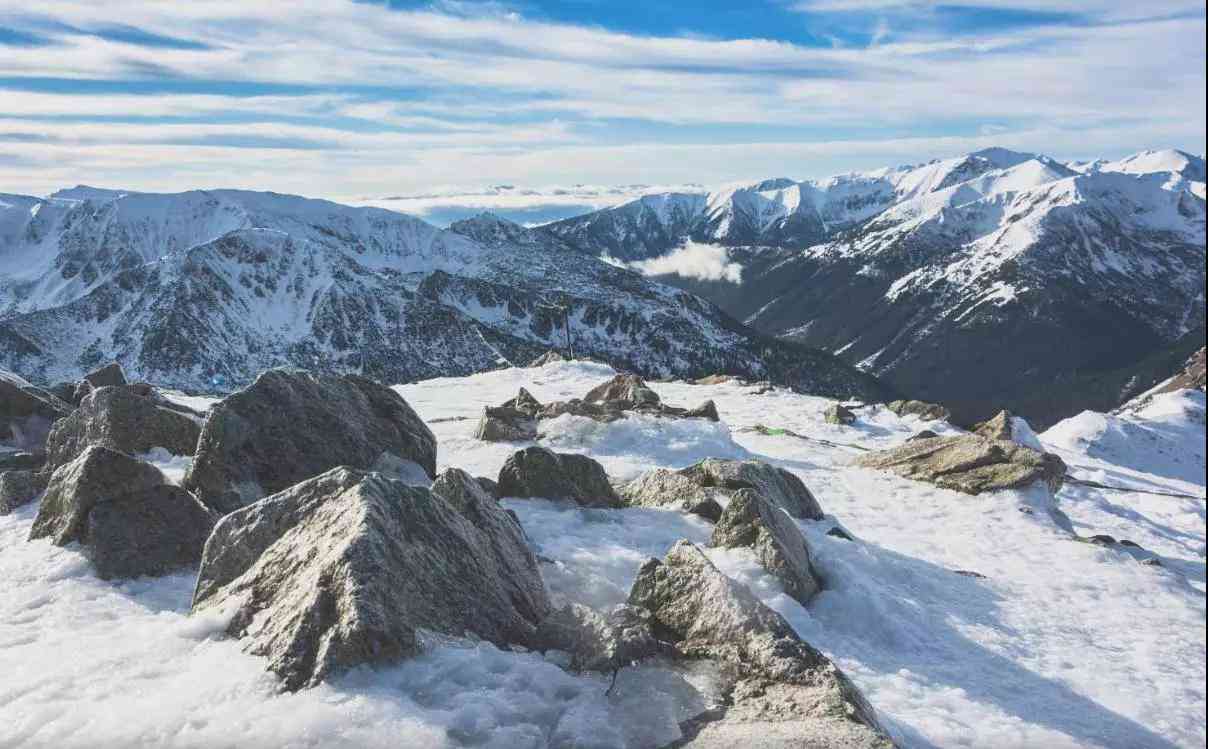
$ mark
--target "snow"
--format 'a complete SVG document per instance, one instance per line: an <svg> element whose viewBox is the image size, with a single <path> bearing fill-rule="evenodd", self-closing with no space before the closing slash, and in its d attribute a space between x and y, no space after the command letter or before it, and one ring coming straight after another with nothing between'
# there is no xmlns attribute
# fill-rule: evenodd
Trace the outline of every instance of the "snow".
<svg viewBox="0 0 1208 749"><path fill-rule="evenodd" d="M898 417L881 406L862 406L852 427L825 424L827 400L730 381L709 387L669 381L650 383L666 402L683 406L714 399L725 423L630 418L604 426L567 416L541 425L547 445L594 456L618 479L656 466L681 467L709 454L757 457L796 472L817 496L828 518L800 524L826 588L805 607L788 597L747 551L709 551L719 569L750 587L853 678L902 747L1196 747L1205 742L1205 502L1141 493L1147 489L1204 496L1204 394L1162 394L1136 413L1079 415L1037 436L1016 430L1062 455L1076 476L1132 489L1122 493L1068 484L1055 499L1042 486L972 497L850 465L861 449L894 446L923 427L955 432L948 424ZM550 658L461 641L438 641L425 656L380 671L360 670L313 690L279 695L260 661L221 636L223 620L187 617L192 575L107 583L96 578L79 548L24 541L37 507L28 505L0 523L0 746L145 746L438 747L655 746L678 736L677 723L717 700L712 674L657 665L622 671L617 690L606 698L607 677L568 675ZM542 568L554 598L601 606L624 600L637 566L683 537L703 543L711 532L707 521L680 512L654 509L590 510L550 500L505 499L543 559ZM481 443L471 437L482 406L503 402L525 386L541 401L578 397L614 374L606 365L571 362L420 382L397 387L439 437L438 463L493 477L517 445ZM1104 533L1138 542L1164 566L1145 566L1130 554L1073 540L1048 511L1060 509L1080 535ZM825 535L837 523L854 534L855 543ZM158 465L180 465L178 457L156 454ZM799 434L750 432L756 424Z"/></svg>

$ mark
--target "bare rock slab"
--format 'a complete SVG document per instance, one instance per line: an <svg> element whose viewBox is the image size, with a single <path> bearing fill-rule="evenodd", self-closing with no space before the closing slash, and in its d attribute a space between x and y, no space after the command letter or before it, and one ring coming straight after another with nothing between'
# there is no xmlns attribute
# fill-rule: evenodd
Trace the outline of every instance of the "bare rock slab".
<svg viewBox="0 0 1208 749"><path fill-rule="evenodd" d="M749 489L744 489L735 493L714 527L709 546L724 548L751 548L762 567L779 580L789 595L804 604L821 589L822 583L812 564L807 542L801 531L788 515L759 494Z"/></svg>
<svg viewBox="0 0 1208 749"><path fill-rule="evenodd" d="M194 613L219 612L232 616L227 633L243 639L245 651L264 657L289 691L310 686L355 665L388 663L423 651L425 634L478 637L498 644L534 645L537 624L548 616L550 605L533 556L517 523L499 506L474 492L459 474L441 484L456 484L466 503L460 511L441 495L379 475L339 466L223 517L207 542L192 606Z"/></svg>
<svg viewBox="0 0 1208 749"><path fill-rule="evenodd" d="M703 487L716 487L729 491L752 489L776 506L782 508L794 518L819 520L824 517L820 504L800 479L789 471L758 460L742 460L710 458L681 470L681 474Z"/></svg>
<svg viewBox="0 0 1208 749"><path fill-rule="evenodd" d="M641 567L627 602L652 613L654 632L673 643L685 657L708 659L718 663L727 682L728 706L701 727L681 746L708 747L721 746L720 740L738 741L727 746L758 745L737 740L744 736L759 737L759 727L773 727L784 741L765 745L779 749L800 746L827 749L842 747L892 747L892 743L879 726L874 710L851 681L826 657L802 640L781 616L758 600L749 589L718 571L699 548L682 540L661 561L652 559Z"/></svg>
<svg viewBox="0 0 1208 749"><path fill-rule="evenodd" d="M1024 487L1038 481L1044 482L1052 492L1059 491L1067 468L1059 456L1035 450L1008 439L992 439L976 434L955 436L914 439L901 446L863 456L856 462L861 466L889 470L897 475L973 495L988 491Z"/></svg>
<svg viewBox="0 0 1208 749"><path fill-rule="evenodd" d="M226 513L340 465L369 470L386 453L418 464L430 478L435 477L436 443L434 435L401 396L379 383L354 375L319 374L298 370L276 369L262 373L253 384L212 406L202 429L195 458L185 478L184 486L194 492L207 506Z"/></svg>

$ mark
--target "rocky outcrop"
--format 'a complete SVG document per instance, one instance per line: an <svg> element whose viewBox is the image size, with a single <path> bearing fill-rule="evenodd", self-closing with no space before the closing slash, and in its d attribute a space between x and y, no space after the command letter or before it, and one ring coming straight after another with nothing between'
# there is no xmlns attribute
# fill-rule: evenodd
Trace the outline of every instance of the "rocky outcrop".
<svg viewBox="0 0 1208 749"><path fill-rule="evenodd" d="M666 469L654 469L618 487L618 493L624 504L637 507L672 508L698 515L714 522L722 515L722 508L717 499L718 489L702 486L697 480L680 472Z"/></svg>
<svg viewBox="0 0 1208 749"><path fill-rule="evenodd" d="M570 658L568 666L571 671L613 671L648 657L674 654L674 647L653 635L651 613L644 609L623 604L615 606L602 613L580 604L571 603L552 612L539 626L535 644L536 649L544 652L555 650L567 653Z"/></svg>
<svg viewBox="0 0 1208 749"><path fill-rule="evenodd" d="M56 422L47 441L48 468L52 470L73 460L89 445L96 445L132 455L144 453L161 446L176 455L192 455L196 449L201 429L198 419L163 406L152 392L142 395L136 386L101 386L89 392L71 414Z"/></svg>
<svg viewBox="0 0 1208 749"><path fill-rule="evenodd" d="M70 413L73 407L49 392L36 387L11 372L0 370L0 445L7 445L23 450L40 450L44 445L54 421Z"/></svg>
<svg viewBox="0 0 1208 749"><path fill-rule="evenodd" d="M621 507L622 503L611 485L603 468L598 462L586 456L554 452L545 448L534 446L513 453L501 469L498 480L498 492L500 497L526 497L569 500L586 507Z"/></svg>
<svg viewBox="0 0 1208 749"><path fill-rule="evenodd" d="M1007 410L1000 410L994 417L975 426L973 433L991 440L1013 440L1013 431L1012 415Z"/></svg>
<svg viewBox="0 0 1208 749"><path fill-rule="evenodd" d="M734 746L749 745L752 736L759 736L763 747L889 747L893 745L880 728L873 710L858 690L834 664L798 636L784 618L758 600L749 589L718 571L698 547L680 540L662 560L651 559L640 568L627 603L651 612L653 631L676 646L685 657L715 661L721 668L728 705L710 720L702 722L684 745L697 747Z"/></svg>
<svg viewBox="0 0 1208 749"><path fill-rule="evenodd" d="M243 639L245 651L268 658L268 668L280 676L287 690L310 686L355 665L387 663L421 652L425 632L458 637L469 635L500 644L535 645L537 626L549 614L549 602L533 556L517 524L505 510L473 491L463 474L444 474L441 486L456 486L465 503L460 512L450 501L426 489L408 486L379 474L338 467L241 509L221 519L206 546L192 607L194 614L235 609L227 632Z"/></svg>
<svg viewBox="0 0 1208 749"><path fill-rule="evenodd" d="M626 408L635 408L643 406L657 406L661 402L658 394L648 387L642 378L632 374L618 374L610 380L592 389L585 395L584 400L589 403L616 402Z"/></svg>
<svg viewBox="0 0 1208 749"><path fill-rule="evenodd" d="M709 545L722 548L751 548L761 566L780 581L789 595L804 604L823 586L813 567L806 539L790 517L759 494L749 489L743 489L735 493L715 525Z"/></svg>
<svg viewBox="0 0 1208 749"><path fill-rule="evenodd" d="M532 360L527 367L532 368L542 367L548 364L558 362L564 362L568 359L557 351L552 349Z"/></svg>
<svg viewBox="0 0 1208 749"><path fill-rule="evenodd" d="M912 415L924 420L950 420L950 413L948 409L939 404L916 400L896 400L887 404L888 410L899 416L905 416Z"/></svg>
<svg viewBox="0 0 1208 749"><path fill-rule="evenodd" d="M679 472L702 487L715 487L731 492L743 489L752 489L776 506L788 512L790 516L799 519L819 520L823 518L823 512L818 502L800 479L788 471L757 460L739 460L708 458Z"/></svg>
<svg viewBox="0 0 1208 749"><path fill-rule="evenodd" d="M355 375L318 374L299 370L270 370L261 374L252 385L212 406L201 432L196 455L183 483L209 507L225 513L340 465L363 469L374 467L385 453L416 463L431 477L435 476L436 438L401 396L383 385Z"/></svg>
<svg viewBox="0 0 1208 749"><path fill-rule="evenodd" d="M848 407L840 403L833 403L824 411L824 418L827 424L842 425L850 425L855 423L857 417L855 413Z"/></svg>
<svg viewBox="0 0 1208 749"><path fill-rule="evenodd" d="M583 398L542 404L526 390L522 388L516 397L496 407L486 407L476 429L475 437L487 441L531 441L539 439L539 421L569 414L603 422L611 422L625 417L627 413L635 412L669 418L701 418L713 421L720 421L715 403L711 400L691 409L669 406L661 403L658 395L648 388L641 379L633 375L618 375L610 381L593 389Z"/></svg>
<svg viewBox="0 0 1208 749"><path fill-rule="evenodd" d="M128 383L120 364L113 362L85 374L81 380L75 385L72 397L72 403L79 404L92 391L101 387L123 386Z"/></svg>
<svg viewBox="0 0 1208 749"><path fill-rule="evenodd" d="M27 470L10 470L0 473L0 515L6 515L30 502L41 492L45 489L49 478L47 474L26 469Z"/></svg>
<svg viewBox="0 0 1208 749"><path fill-rule="evenodd" d="M901 446L863 456L858 459L858 465L889 470L900 476L975 495L987 491L1023 487L1038 481L1045 483L1053 493L1060 489L1066 469L1064 462L1056 455L1041 452L1006 439L992 439L976 434L956 436L914 439Z"/></svg>

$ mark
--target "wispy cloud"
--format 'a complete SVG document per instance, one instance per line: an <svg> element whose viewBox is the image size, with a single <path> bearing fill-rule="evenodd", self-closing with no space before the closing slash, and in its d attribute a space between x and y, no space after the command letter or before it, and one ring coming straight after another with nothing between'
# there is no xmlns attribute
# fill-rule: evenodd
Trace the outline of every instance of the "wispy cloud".
<svg viewBox="0 0 1208 749"><path fill-rule="evenodd" d="M871 154L895 161L937 155L926 143L962 148L985 139L1065 156L1110 155L1149 146L1204 147L1204 16L1202 3L1156 0L1140 15L1132 5L1104 0L1050 3L974 0L957 5L887 0L769 0L799 23L743 39L693 32L690 12L682 34L615 30L587 15L579 22L528 16L503 3L441 2L416 11L342 0L254 3L225 0L204 3L56 0L15 8L0 0L0 175L1 189L44 193L64 182L95 182L132 188L165 189L233 184L341 197L411 191L437 184L714 181L779 173L813 177L841 168L870 166Z"/></svg>

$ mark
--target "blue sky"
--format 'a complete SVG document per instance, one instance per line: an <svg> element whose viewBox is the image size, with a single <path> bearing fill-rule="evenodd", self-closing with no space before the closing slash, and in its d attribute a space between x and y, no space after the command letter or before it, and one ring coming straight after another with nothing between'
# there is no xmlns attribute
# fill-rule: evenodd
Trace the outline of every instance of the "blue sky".
<svg viewBox="0 0 1208 749"><path fill-rule="evenodd" d="M781 175L802 178L947 156L995 144L1064 158L1113 157L1145 148L1175 147L1202 154L1205 140L1205 17L1203 0L1153 0L1144 4L1099 0L967 0L955 3L879 0L676 1L361 2L303 0L288 3L47 0L36 4L0 2L0 191L40 194L78 183L154 191L230 185L347 199L393 195L451 195L502 183L530 186L703 183Z"/></svg>

